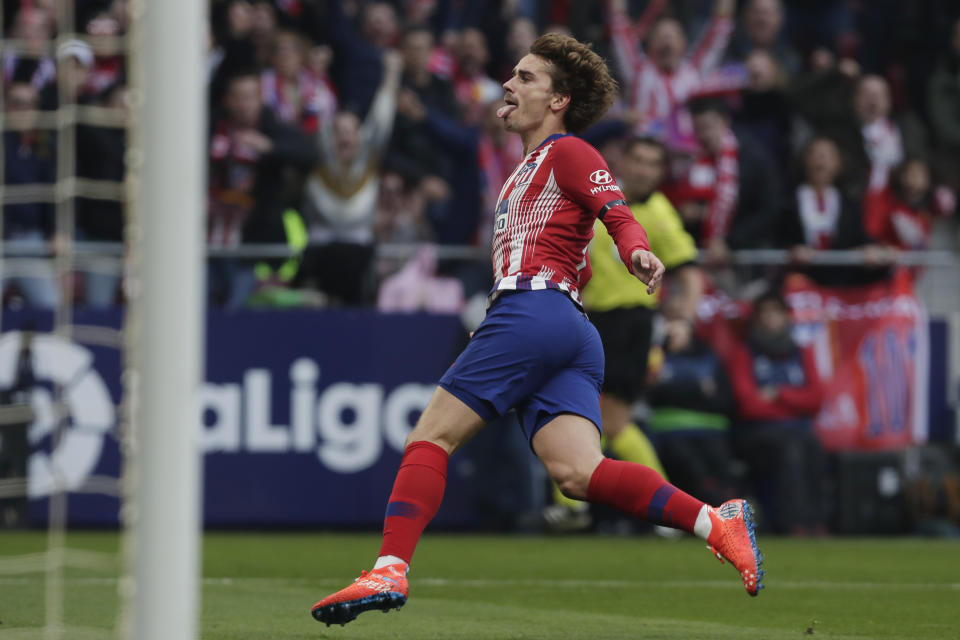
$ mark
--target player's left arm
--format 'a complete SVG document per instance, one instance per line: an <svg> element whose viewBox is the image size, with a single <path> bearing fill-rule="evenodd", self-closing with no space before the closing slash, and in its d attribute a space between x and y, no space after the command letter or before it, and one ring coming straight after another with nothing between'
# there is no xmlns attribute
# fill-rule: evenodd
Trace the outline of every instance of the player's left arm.
<svg viewBox="0 0 960 640"><path fill-rule="evenodd" d="M651 251L646 232L636 220L628 207L622 192L614 179L601 155L591 146L578 138L570 137L559 140L555 148L554 177L559 187L565 195L589 213L602 221L616 244L621 259L631 272L647 285L648 292L653 293L660 285L665 269L662 263Z"/></svg>

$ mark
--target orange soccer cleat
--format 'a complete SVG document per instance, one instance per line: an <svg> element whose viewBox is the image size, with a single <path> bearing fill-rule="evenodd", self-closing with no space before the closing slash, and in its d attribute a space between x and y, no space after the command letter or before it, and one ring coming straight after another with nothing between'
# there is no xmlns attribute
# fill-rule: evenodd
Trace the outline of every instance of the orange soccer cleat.
<svg viewBox="0 0 960 640"><path fill-rule="evenodd" d="M318 621L330 625L336 623L343 625L353 620L361 613L371 610L380 610L384 612L394 608L399 610L405 603L409 594L409 589L406 574L408 567L402 564L393 564L382 568L361 572L361 576L350 585L316 603L311 610L313 617Z"/></svg>
<svg viewBox="0 0 960 640"><path fill-rule="evenodd" d="M739 571L748 594L755 597L763 587L762 580L764 576L763 563L763 556L756 544L755 527L752 508L749 503L741 499L734 499L726 502L709 512L712 528L707 540L710 549L722 563L726 559Z"/></svg>

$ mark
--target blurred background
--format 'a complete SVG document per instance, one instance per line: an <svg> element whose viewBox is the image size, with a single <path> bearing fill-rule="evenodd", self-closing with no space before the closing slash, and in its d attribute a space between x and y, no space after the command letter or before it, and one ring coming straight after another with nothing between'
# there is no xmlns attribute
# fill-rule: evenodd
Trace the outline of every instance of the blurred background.
<svg viewBox="0 0 960 640"><path fill-rule="evenodd" d="M654 463L678 486L714 503L742 494L758 502L765 531L801 536L859 533L957 535L960 530L957 406L960 395L960 268L955 207L960 178L960 5L946 1L730 0L398 0L391 2L300 0L211 0L206 63L208 102L206 362L198 421L205 456L204 521L210 527L377 529L405 438L439 379L481 321L492 280L489 253L495 204L503 183L523 157L521 144L494 116L513 66L540 33L563 32L593 43L621 84L620 100L583 137L600 149L631 201L659 190L697 252L680 266L696 281L696 295L670 280L656 303L645 391L630 408ZM131 281L124 220L131 137L127 0L5 0L3 4L3 211L0 262L0 527L42 527L51 518L46 499L59 486L70 494L64 515L73 526L116 527L120 517L115 481L122 469L123 317ZM491 425L452 460L447 498L434 526L460 530L648 532L607 512L554 502L554 494L511 414ZM659 141L666 153L647 174L635 154L639 135Z"/></svg>

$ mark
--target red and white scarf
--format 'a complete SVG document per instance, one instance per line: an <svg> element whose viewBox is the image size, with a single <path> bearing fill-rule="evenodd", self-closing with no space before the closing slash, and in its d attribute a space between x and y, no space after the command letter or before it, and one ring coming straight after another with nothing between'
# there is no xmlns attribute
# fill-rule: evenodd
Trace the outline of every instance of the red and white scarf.
<svg viewBox="0 0 960 640"><path fill-rule="evenodd" d="M836 231L842 206L839 190L831 185L821 192L816 191L813 187L807 184L801 184L796 191L797 206L806 244L815 249L829 249Z"/></svg>

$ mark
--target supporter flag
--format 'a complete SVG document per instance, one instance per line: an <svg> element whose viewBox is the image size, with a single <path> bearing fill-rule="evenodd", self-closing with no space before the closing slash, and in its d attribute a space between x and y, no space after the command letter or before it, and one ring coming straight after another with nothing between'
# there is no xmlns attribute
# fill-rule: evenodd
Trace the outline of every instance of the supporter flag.
<svg viewBox="0 0 960 640"><path fill-rule="evenodd" d="M784 294L793 311L796 339L814 350L821 377L827 382L825 400L815 423L820 439L828 450L858 449L863 450L893 449L927 441L927 378L929 371L928 323L924 307L915 294L909 274L903 269L889 281L858 288L835 288L819 287L801 276L787 280Z"/></svg>
<svg viewBox="0 0 960 640"><path fill-rule="evenodd" d="M783 293L792 310L795 340L804 347L813 349L819 372L825 383L825 401L814 423L819 436L827 450L876 450L893 449L927 441L928 431L928 399L929 351L928 320L922 303L915 294L909 273L903 269L890 280L863 287L832 288L819 286L802 275L791 275L785 283ZM729 298L720 292L710 292L702 299L699 312L702 333L722 358L739 335L745 334L750 305Z"/></svg>

